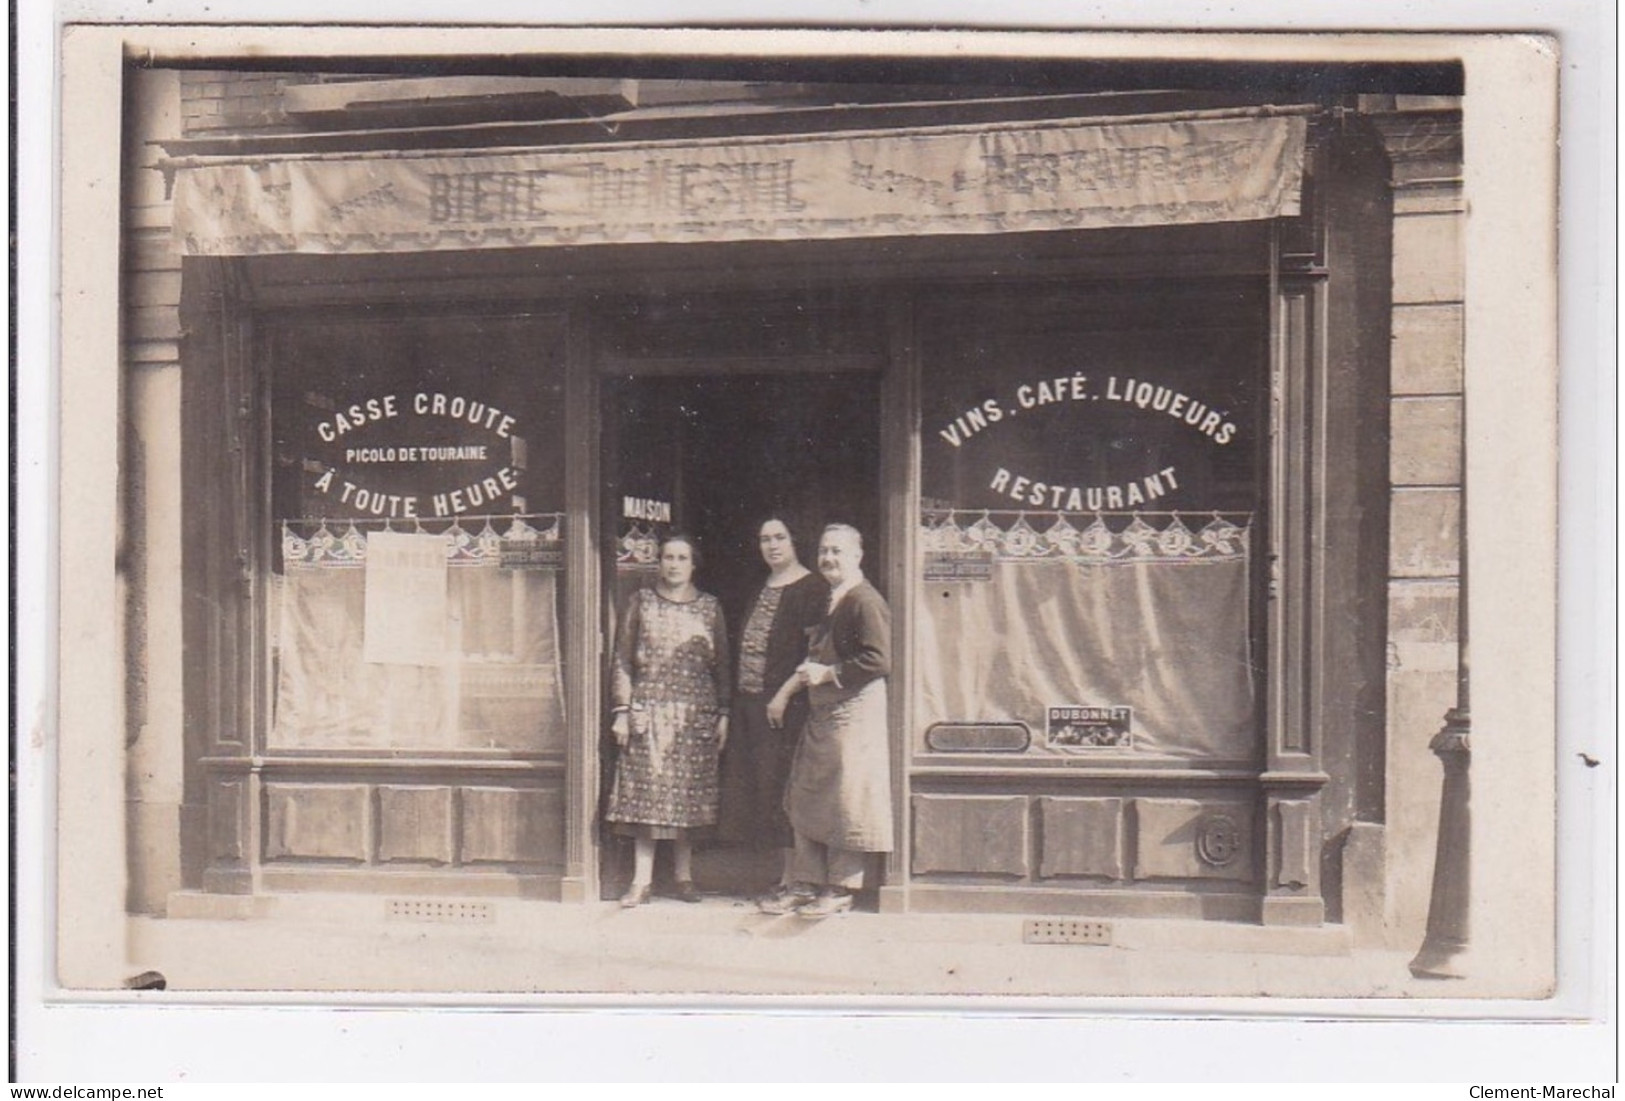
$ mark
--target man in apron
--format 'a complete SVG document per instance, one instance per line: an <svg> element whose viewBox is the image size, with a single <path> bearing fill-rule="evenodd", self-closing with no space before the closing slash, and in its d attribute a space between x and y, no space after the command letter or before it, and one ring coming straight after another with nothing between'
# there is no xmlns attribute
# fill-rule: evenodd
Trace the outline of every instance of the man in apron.
<svg viewBox="0 0 1625 1101"><path fill-rule="evenodd" d="M823 624L811 630L808 658L797 673L809 694L809 716L792 765L784 803L794 835L793 885L761 903L763 911L821 918L850 910L854 891L863 885L865 854L892 850L891 763L886 681L891 665L891 613L883 597L863 578L861 533L848 525L830 525L822 534L817 558L819 570L831 586L830 611Z"/></svg>

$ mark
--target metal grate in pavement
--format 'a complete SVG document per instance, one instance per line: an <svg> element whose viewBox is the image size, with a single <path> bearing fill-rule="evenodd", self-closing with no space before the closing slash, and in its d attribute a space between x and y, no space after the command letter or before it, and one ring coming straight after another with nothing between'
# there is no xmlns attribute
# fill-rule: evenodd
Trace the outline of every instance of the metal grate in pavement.
<svg viewBox="0 0 1625 1101"><path fill-rule="evenodd" d="M495 918L492 903L434 899L389 899L387 905L387 918L391 920L449 923L490 923Z"/></svg>
<svg viewBox="0 0 1625 1101"><path fill-rule="evenodd" d="M1079 919L1029 919L1023 922L1023 943L1034 944L1080 944L1105 946L1112 944L1112 926L1109 922Z"/></svg>

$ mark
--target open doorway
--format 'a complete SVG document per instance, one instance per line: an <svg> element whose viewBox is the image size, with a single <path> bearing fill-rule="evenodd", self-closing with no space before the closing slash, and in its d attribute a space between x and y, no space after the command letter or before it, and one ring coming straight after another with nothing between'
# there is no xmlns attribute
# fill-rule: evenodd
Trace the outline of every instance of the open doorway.
<svg viewBox="0 0 1625 1101"><path fill-rule="evenodd" d="M848 522L867 535L865 571L872 580L884 577L886 553L880 529L880 379L877 371L850 371L606 377L602 390L602 473L601 530L615 539L605 541L605 640L613 640L615 618L635 589L654 583L656 571L648 560L648 541L675 529L694 535L703 550L695 584L720 600L734 647L753 597L768 573L756 543L761 521L775 515L790 525L802 563L814 569L818 535L825 523ZM710 841L696 844L695 881L702 892L751 896L777 880L780 856L777 848ZM605 897L617 896L629 877L629 843L601 829L601 880ZM614 742L606 738L602 747L606 789L614 770ZM667 870L657 863L657 887Z"/></svg>

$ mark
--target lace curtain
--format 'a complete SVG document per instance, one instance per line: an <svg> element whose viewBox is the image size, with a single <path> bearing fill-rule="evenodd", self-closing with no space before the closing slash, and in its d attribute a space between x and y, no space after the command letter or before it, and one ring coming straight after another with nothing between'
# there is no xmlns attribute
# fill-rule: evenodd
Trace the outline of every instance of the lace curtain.
<svg viewBox="0 0 1625 1101"><path fill-rule="evenodd" d="M1045 734L1050 707L1132 708L1132 746L1081 752L1148 754L1210 759L1251 759L1256 746L1249 631L1249 524L1216 515L1194 532L1179 515L1143 518L1059 515L1051 525L1034 525L1023 515L982 514L973 524L947 513L926 516L921 535L925 558L917 633L920 729L939 723L1021 722L1032 732L1034 752L1080 752L1046 745Z"/></svg>

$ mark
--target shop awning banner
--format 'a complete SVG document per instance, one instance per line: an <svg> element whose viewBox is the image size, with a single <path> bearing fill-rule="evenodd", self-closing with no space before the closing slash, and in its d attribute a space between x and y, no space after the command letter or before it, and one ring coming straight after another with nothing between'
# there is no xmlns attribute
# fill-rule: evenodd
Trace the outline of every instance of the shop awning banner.
<svg viewBox="0 0 1625 1101"><path fill-rule="evenodd" d="M1253 221L1298 213L1307 120L1302 114L1162 118L1152 121L1065 121L765 138L586 146L494 153L198 158L175 161L174 230L186 254L382 253L643 242L678 243L971 234Z"/></svg>

